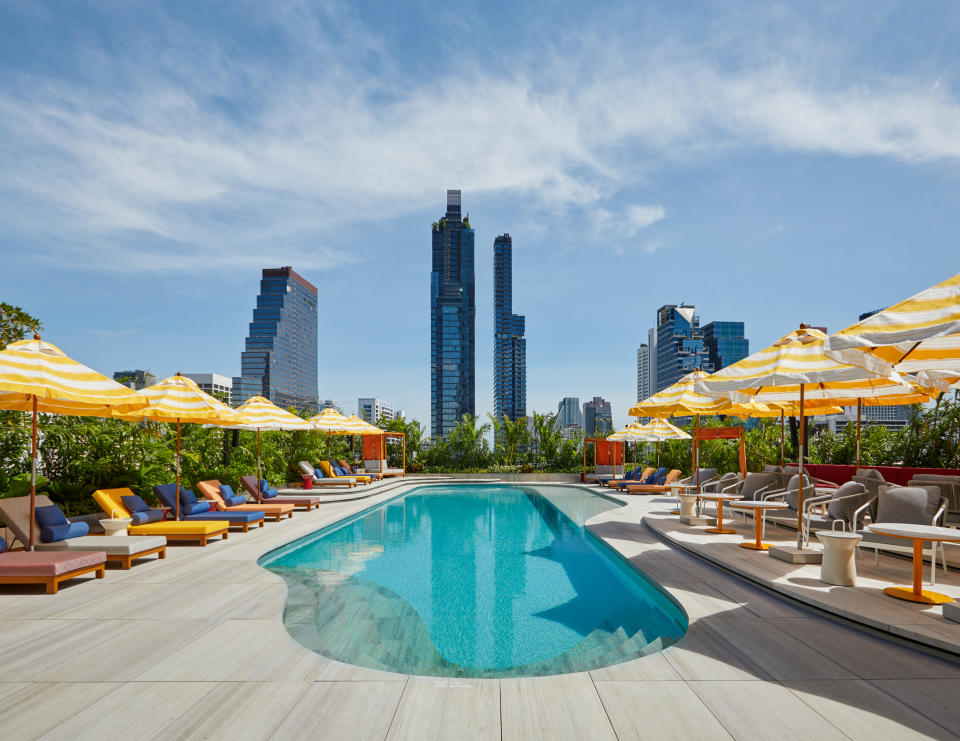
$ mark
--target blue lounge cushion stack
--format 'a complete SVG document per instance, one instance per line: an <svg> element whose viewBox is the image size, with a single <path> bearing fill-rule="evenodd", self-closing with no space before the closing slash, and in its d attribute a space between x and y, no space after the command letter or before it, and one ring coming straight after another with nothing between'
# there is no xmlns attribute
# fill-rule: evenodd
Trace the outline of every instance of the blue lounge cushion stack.
<svg viewBox="0 0 960 741"><path fill-rule="evenodd" d="M56 542L71 538L82 537L88 534L89 526L84 522L70 523L57 505L50 505L35 508L35 520L40 529L40 537L42 542L47 543Z"/></svg>
<svg viewBox="0 0 960 741"><path fill-rule="evenodd" d="M140 525L163 520L163 511L151 509L147 503L138 495L125 495L120 498L126 508L131 514L131 525Z"/></svg>
<svg viewBox="0 0 960 741"><path fill-rule="evenodd" d="M242 496L235 493L229 485L221 484L219 488L221 497L227 506L238 506L246 503L246 499Z"/></svg>
<svg viewBox="0 0 960 741"><path fill-rule="evenodd" d="M314 470L315 478L317 479L321 479L325 477L325 475L322 469L316 468Z"/></svg>
<svg viewBox="0 0 960 741"><path fill-rule="evenodd" d="M181 515L186 516L195 515L211 511L209 502L200 502L192 491L181 487L180 492L180 503Z"/></svg>
<svg viewBox="0 0 960 741"><path fill-rule="evenodd" d="M265 479L261 479L260 484L260 490L262 498L269 499L278 496L277 490L270 487Z"/></svg>

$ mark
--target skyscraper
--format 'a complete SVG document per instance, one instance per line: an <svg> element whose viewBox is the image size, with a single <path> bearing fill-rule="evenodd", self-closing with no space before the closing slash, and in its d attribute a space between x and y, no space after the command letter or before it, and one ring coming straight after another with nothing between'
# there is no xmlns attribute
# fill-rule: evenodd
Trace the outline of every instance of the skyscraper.
<svg viewBox="0 0 960 741"><path fill-rule="evenodd" d="M606 401L601 397L594 397L591 401L585 402L583 406L583 414L584 432L588 436L612 431L612 412L610 402Z"/></svg>
<svg viewBox="0 0 960 741"><path fill-rule="evenodd" d="M156 375L148 370L126 370L113 372L113 380L134 390L141 390L157 383Z"/></svg>
<svg viewBox="0 0 960 741"><path fill-rule="evenodd" d="M463 414L475 415L475 305L474 230L470 227L469 218L461 218L461 190L447 190L447 213L432 228L431 317L431 432L434 437L443 437L454 428Z"/></svg>
<svg viewBox="0 0 960 741"><path fill-rule="evenodd" d="M494 240L494 393L494 416L499 419L506 417L513 420L526 416L526 341L524 337L525 316L512 314L512 240L509 234L505 233Z"/></svg>
<svg viewBox="0 0 960 741"><path fill-rule="evenodd" d="M233 378L232 403L242 403L252 395L262 395L281 407L293 406L300 410L318 408L318 358L317 351L318 333L317 288L287 266L263 270L260 289L244 350L241 354L241 375Z"/></svg>
<svg viewBox="0 0 960 741"><path fill-rule="evenodd" d="M656 386L655 391L659 391L673 384L689 373L699 368L709 373L714 370L710 362L699 325L699 320L694 305L664 305L657 312L657 353Z"/></svg>
<svg viewBox="0 0 960 741"><path fill-rule="evenodd" d="M637 402L643 401L651 395L650 372L650 347L645 343L640 345L637 351Z"/></svg>
<svg viewBox="0 0 960 741"><path fill-rule="evenodd" d="M749 355L749 340L745 338L744 322L713 321L703 327L703 338L712 372L715 372L744 358Z"/></svg>
<svg viewBox="0 0 960 741"><path fill-rule="evenodd" d="M566 397L559 402L558 406L556 424L564 437L570 439L575 432L583 430L583 417L578 397Z"/></svg>

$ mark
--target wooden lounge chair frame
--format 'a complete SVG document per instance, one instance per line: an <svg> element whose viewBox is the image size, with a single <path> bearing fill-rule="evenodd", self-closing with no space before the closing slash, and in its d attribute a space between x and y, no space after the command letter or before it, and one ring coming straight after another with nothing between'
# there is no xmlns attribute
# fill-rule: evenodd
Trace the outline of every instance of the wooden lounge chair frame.
<svg viewBox="0 0 960 741"><path fill-rule="evenodd" d="M105 575L105 563L101 563L50 576L31 575L13 576L0 576L0 584L41 584L45 586L47 594L57 594L59 583L94 571L97 579L102 579Z"/></svg>

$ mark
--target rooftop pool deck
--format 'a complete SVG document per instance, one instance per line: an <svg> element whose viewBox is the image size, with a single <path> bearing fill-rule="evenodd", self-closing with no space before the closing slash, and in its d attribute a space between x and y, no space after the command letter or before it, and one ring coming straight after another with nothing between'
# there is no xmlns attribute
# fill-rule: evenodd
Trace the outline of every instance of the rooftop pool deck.
<svg viewBox="0 0 960 741"><path fill-rule="evenodd" d="M320 509L201 548L171 544L166 561L146 561L125 572L111 568L104 580L76 580L51 597L30 586L0 588L0 728L4 739L203 738L497 739L762 738L956 738L960 730L960 663L952 656L852 626L756 585L665 539L684 535L668 531L664 498L630 497L626 506L603 511L587 522L591 532L656 581L687 611L690 628L678 642L657 653L597 669L552 676L479 679L415 676L360 667L325 658L293 641L283 626L286 582L256 563L268 552L425 483L412 479L374 484L365 499L326 502ZM903 581L910 562L881 555L881 574L868 573L872 556L858 562L863 576L888 584ZM710 549L730 546L760 572L774 559L737 548L741 536L698 536L712 538ZM789 581L790 575L770 573L767 582ZM938 589L956 584L938 576Z"/></svg>

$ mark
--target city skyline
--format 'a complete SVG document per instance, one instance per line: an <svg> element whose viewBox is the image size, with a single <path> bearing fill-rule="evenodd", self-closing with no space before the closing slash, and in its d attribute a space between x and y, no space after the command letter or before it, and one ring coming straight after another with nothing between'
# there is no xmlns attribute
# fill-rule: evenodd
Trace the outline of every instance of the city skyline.
<svg viewBox="0 0 960 741"><path fill-rule="evenodd" d="M345 404L372 393L397 403L430 427L425 230L447 185L463 187L481 246L506 229L520 245L512 264L529 335L527 411L552 411L565 395L611 399L618 428L635 399L636 353L657 306L684 301L704 306L711 317L744 319L754 348L766 346L803 322L841 330L868 308L891 304L942 279L941 265L953 265L960 165L959 15L946 3L792 7L751 2L636 5L598 3L555 16L549 34L535 24L549 6L537 2L457 11L334 3L226 12L194 4L61 4L39 1L0 6L0 163L10 176L0 194L2 297L44 321L44 337L100 372L145 367L161 378L183 371L236 375L262 266L290 265L317 286L321 321L320 394ZM476 253L476 354L493 357L492 256L483 248ZM476 368L476 411L492 411L493 368L483 361ZM921 249L925 258L895 271L890 265ZM609 306L626 307L625 322ZM435 44L451 33L457 44Z"/></svg>

